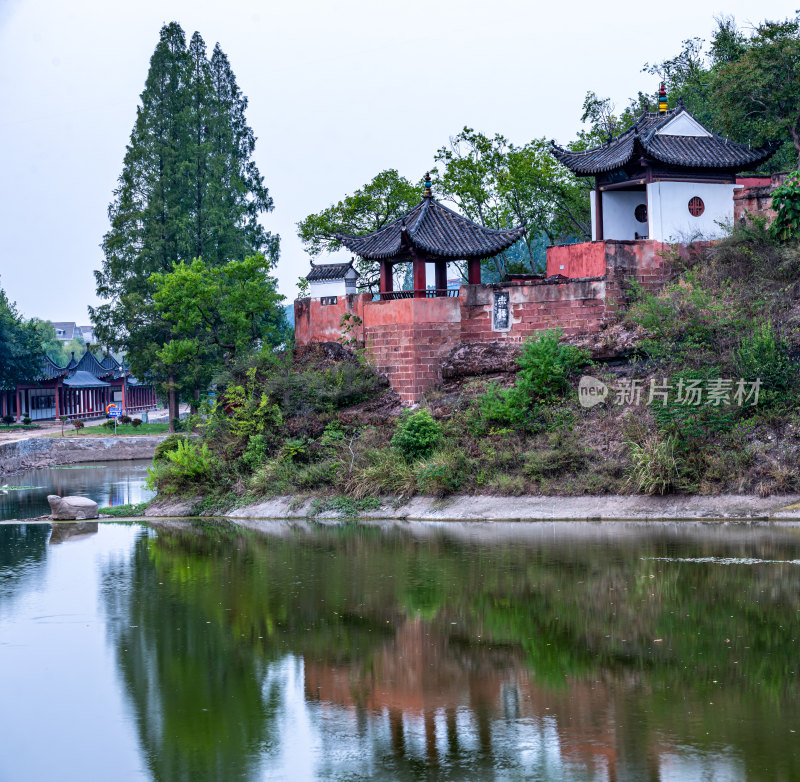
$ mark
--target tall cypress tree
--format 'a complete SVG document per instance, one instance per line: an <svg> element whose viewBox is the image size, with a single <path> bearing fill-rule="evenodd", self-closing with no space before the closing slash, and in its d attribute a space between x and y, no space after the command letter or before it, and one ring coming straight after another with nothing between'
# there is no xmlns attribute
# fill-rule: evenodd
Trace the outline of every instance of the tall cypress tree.
<svg viewBox="0 0 800 782"><path fill-rule="evenodd" d="M133 372L160 382L170 396L170 418L177 417L177 390L192 390L174 376L173 368L160 365L155 353L169 339L170 327L153 305L150 274L171 271L174 264L201 256L215 266L262 251L274 264L278 254L278 237L266 232L257 219L274 206L252 157L256 139L245 118L247 99L240 92L226 56L217 44L209 60L203 38L195 32L187 48L185 34L178 23L165 24L150 62L150 67L113 200L107 209L111 225L102 242L104 259L101 270L95 272L98 295L108 302L90 310L99 338L107 345L127 352ZM194 371L192 385L204 374Z"/></svg>

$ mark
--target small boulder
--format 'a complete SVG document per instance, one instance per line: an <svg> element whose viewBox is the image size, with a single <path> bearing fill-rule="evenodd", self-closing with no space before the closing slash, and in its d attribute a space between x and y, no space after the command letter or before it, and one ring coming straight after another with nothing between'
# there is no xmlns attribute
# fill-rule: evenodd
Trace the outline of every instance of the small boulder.
<svg viewBox="0 0 800 782"><path fill-rule="evenodd" d="M51 509L51 519L56 520L77 520L94 519L99 517L98 507L97 503L85 497L77 496L61 497L57 495L48 495L47 499Z"/></svg>

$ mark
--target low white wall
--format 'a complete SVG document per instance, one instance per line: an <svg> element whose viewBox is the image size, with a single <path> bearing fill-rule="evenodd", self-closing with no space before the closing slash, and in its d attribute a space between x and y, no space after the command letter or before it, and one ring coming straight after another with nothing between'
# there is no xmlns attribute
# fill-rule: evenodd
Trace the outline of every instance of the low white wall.
<svg viewBox="0 0 800 782"><path fill-rule="evenodd" d="M332 296L339 296L343 297L347 294L344 280L331 281L309 282L309 295L313 298Z"/></svg>
<svg viewBox="0 0 800 782"><path fill-rule="evenodd" d="M733 195L735 184L716 184L681 182L655 182L647 185L649 228L649 238L664 242L687 241L694 239L715 239L725 235L725 226L733 223ZM705 207L703 214L698 217L692 216L688 207L689 201L696 195L703 200Z"/></svg>
<svg viewBox="0 0 800 782"><path fill-rule="evenodd" d="M0 444L0 475L31 468L99 461L116 461L152 458L158 443L165 439L166 435L151 436L92 438L88 437L52 438L42 437Z"/></svg>
<svg viewBox="0 0 800 782"><path fill-rule="evenodd" d="M637 221L634 214L636 206L640 204L647 204L647 194L644 189L640 191L613 190L602 192L603 240L634 240L636 232L644 236L648 231L648 223L641 223Z"/></svg>

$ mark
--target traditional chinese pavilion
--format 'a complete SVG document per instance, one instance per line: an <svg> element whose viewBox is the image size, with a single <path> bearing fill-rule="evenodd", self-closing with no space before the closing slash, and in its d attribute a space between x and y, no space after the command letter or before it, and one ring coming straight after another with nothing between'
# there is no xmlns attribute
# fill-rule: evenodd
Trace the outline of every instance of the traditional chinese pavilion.
<svg viewBox="0 0 800 782"><path fill-rule="evenodd" d="M13 415L18 422L24 417L29 417L33 420L90 418L104 416L107 404L116 403L127 414L144 411L156 407L156 396L153 387L141 383L131 373L127 366L107 354L100 362L88 349L79 360L74 355L65 367L61 367L46 356L42 357L39 374L28 382L17 385L14 389L0 390L0 416Z"/></svg>
<svg viewBox="0 0 800 782"><path fill-rule="evenodd" d="M444 206L432 196L430 175L426 174L425 188L422 200L404 215L383 228L364 236L337 235L338 241L365 260L376 261L380 264L380 299L438 297L458 294L456 289L447 289L447 262L466 261L468 272L468 284L481 284L481 261L495 256L507 249L524 235L525 226L499 230L483 227ZM413 271L413 291L393 291L392 266L402 262L411 262ZM435 283L433 289L427 286L427 263L433 264L435 271Z"/></svg>
<svg viewBox="0 0 800 782"><path fill-rule="evenodd" d="M569 151L553 144L554 156L579 177L594 177L595 187L591 194L592 240L628 240L647 239L665 242L676 242L718 238L723 230L722 226L732 224L734 216L734 192L737 172L753 169L765 162L781 145L772 144L756 149L716 135L703 125L681 104L671 110L666 109L666 94L662 85L660 92L659 112L644 112L632 127L603 145L584 151Z"/></svg>

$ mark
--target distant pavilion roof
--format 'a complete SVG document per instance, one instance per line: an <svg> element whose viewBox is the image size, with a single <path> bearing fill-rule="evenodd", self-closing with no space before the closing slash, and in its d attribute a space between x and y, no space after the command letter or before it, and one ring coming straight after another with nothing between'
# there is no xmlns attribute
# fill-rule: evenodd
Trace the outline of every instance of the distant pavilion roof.
<svg viewBox="0 0 800 782"><path fill-rule="evenodd" d="M753 168L766 161L780 146L780 142L774 142L757 149L724 138L711 132L695 119L683 106L661 113L644 112L632 127L602 146L578 152L563 149L552 142L554 156L578 176L596 175L622 168L636 156L644 154L657 161L678 167L738 171ZM675 128L692 129L691 135L682 135L667 128L673 123Z"/></svg>
<svg viewBox="0 0 800 782"><path fill-rule="evenodd" d="M481 259L494 256L508 248L524 234L526 229L524 225L509 229L497 230L483 227L444 206L431 196L427 194L419 203L404 215L383 228L364 236L336 235L343 245L364 259L370 260L405 259L415 251L429 259L456 260Z"/></svg>
<svg viewBox="0 0 800 782"><path fill-rule="evenodd" d="M349 271L353 271L356 278L359 275L353 267L353 260L348 263L320 264L312 264L312 271L305 277L309 282L332 281L345 279Z"/></svg>
<svg viewBox="0 0 800 782"><path fill-rule="evenodd" d="M65 386L76 388L86 388L91 387L93 388L110 386L110 384L99 378L91 372L83 370L76 370L67 378L63 382Z"/></svg>

